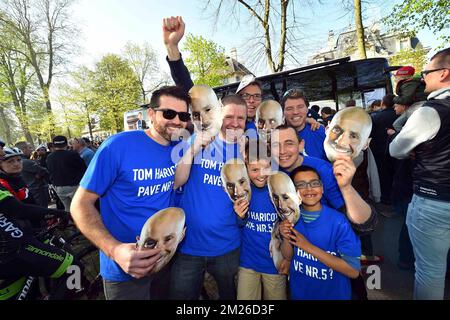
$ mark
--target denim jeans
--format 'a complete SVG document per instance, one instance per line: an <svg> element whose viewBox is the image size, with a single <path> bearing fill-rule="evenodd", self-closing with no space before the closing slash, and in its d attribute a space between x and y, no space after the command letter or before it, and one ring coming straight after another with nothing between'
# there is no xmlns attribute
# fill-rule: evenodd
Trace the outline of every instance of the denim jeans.
<svg viewBox="0 0 450 320"><path fill-rule="evenodd" d="M408 208L409 202L410 204L411 199L407 200L399 201L394 205L395 212L403 219L402 227L400 232L398 246L399 244L399 262L406 263L406 264L410 263L414 263L414 255L412 246L410 238L406 224L406 219Z"/></svg>
<svg viewBox="0 0 450 320"><path fill-rule="evenodd" d="M235 277L238 272L240 251L238 248L221 256L213 257L205 257L188 255L178 252L174 258L175 260L173 266L172 265L170 292L171 299L178 300L198 300L200 295L201 290L203 283L205 270L212 275L217 283L220 300L236 300L236 292Z"/></svg>
<svg viewBox="0 0 450 320"><path fill-rule="evenodd" d="M445 281L445 277L447 266L447 254L450 247L450 202L446 202L429 199L414 195L408 209L407 220L407 224L415 257L415 276L414 299L438 300L442 300L444 295Z"/></svg>

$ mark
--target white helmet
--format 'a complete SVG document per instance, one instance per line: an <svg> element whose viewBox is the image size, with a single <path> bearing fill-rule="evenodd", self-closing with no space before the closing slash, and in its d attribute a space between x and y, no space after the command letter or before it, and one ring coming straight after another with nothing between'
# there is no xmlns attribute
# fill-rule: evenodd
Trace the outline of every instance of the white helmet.
<svg viewBox="0 0 450 320"><path fill-rule="evenodd" d="M15 147L4 147L3 150L4 154L1 158L1 160L5 160L11 158L11 157L20 156L24 153L19 149Z"/></svg>

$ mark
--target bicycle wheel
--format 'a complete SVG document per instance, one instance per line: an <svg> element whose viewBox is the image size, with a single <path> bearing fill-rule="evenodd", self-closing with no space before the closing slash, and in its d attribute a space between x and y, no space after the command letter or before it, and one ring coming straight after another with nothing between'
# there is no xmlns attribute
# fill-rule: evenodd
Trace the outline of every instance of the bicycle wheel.
<svg viewBox="0 0 450 320"><path fill-rule="evenodd" d="M82 274L83 294L81 299L96 300L104 300L103 286L102 279L100 275L99 258L99 252L97 248L91 245L82 249L76 253L76 257L81 264Z"/></svg>

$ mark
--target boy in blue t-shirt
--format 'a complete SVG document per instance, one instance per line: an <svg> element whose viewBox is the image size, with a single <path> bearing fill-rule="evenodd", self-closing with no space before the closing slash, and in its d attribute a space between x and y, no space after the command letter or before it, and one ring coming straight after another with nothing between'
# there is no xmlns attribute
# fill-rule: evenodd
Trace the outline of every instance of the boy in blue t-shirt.
<svg viewBox="0 0 450 320"><path fill-rule="evenodd" d="M247 219L242 232L242 239L238 277L237 300L261 300L262 296L266 300L286 300L286 276L289 266L289 261L285 260L285 270L277 271L269 251L269 247L273 225L277 218L277 213L270 199L267 183L271 170L271 164L266 143L256 140L250 140L245 149L245 160L249 177L251 181L252 194L250 204L247 200L235 201L234 208L239 217Z"/></svg>
<svg viewBox="0 0 450 320"><path fill-rule="evenodd" d="M291 259L290 276L291 299L296 300L351 300L350 278L354 279L358 277L360 268L361 245L359 239L353 231L349 222L343 214L321 203L323 192L323 186L318 173L312 167L300 166L291 173L291 178L294 182L298 195L302 200L302 215L295 227L288 221L283 221L280 226L280 230L283 237L282 254L287 259Z"/></svg>

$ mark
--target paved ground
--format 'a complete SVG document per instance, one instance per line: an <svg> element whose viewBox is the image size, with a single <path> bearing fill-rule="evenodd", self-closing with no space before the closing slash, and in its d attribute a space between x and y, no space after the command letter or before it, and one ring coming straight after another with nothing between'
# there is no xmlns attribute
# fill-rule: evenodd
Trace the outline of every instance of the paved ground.
<svg viewBox="0 0 450 320"><path fill-rule="evenodd" d="M368 290L368 296L370 300L396 300L394 299L408 300L412 299L414 282L414 271L406 271L398 269L396 265L398 257L398 238L403 221L402 217L396 216L390 218L386 218L380 215L379 223L372 237L375 254L383 255L385 259L384 263L380 265L381 269L381 290ZM446 283L445 299L450 301L450 280L448 277Z"/></svg>

